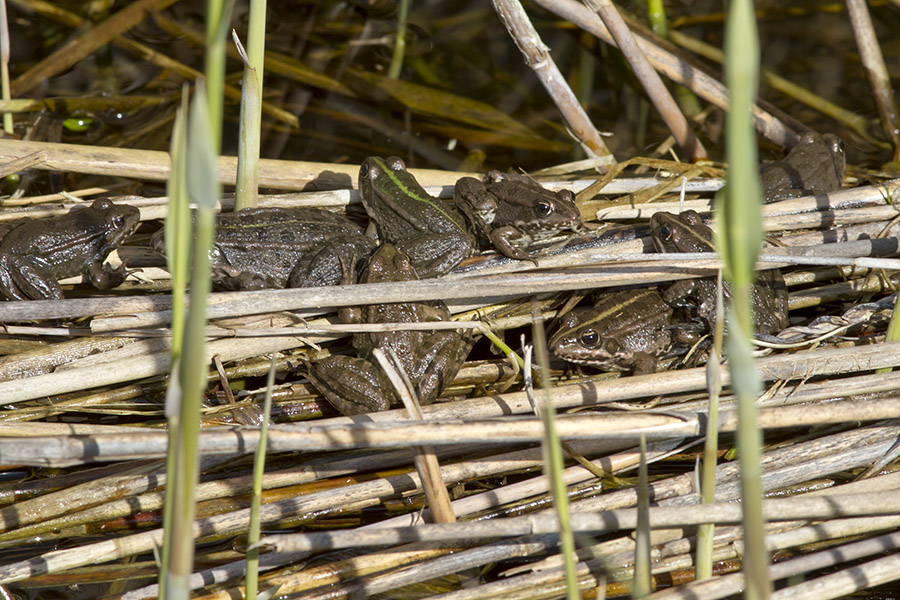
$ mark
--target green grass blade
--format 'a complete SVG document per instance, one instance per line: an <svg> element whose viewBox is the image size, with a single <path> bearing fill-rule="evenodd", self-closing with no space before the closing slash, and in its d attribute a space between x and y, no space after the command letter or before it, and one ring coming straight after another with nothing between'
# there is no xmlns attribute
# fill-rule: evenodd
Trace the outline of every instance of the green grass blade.
<svg viewBox="0 0 900 600"><path fill-rule="evenodd" d="M578 600L580 596L577 585L576 556L574 537L569 520L569 505L566 485L563 479L564 463L561 442L555 427L555 409L551 401L551 392L546 374L550 372L545 334L542 320L535 318L533 326L534 348L542 376L540 380L545 401L540 411L544 426L544 460L546 475L550 479L553 498L559 521L561 551L565 568L567 596L568 600Z"/></svg>
<svg viewBox="0 0 900 600"><path fill-rule="evenodd" d="M730 93L730 106L726 118L726 151L729 168L724 196L717 204L719 224L719 250L722 255L726 277L733 282L732 306L729 315L728 355L733 388L737 397L739 423L737 442L742 478L742 502L745 543L744 570L746 581L746 597L752 600L762 600L769 597L768 557L764 544L764 522L761 509L762 497L760 466L762 436L758 426L755 401L760 384L753 360L750 341L753 331L750 291L755 275L755 263L762 237L760 210L761 189L758 171L758 151L751 113L751 108L758 89L759 65L759 46L753 3L749 0L734 0L730 6L726 22L725 49L726 54L725 77Z"/></svg>
<svg viewBox="0 0 900 600"><path fill-rule="evenodd" d="M640 436L640 460L638 474L638 488L637 519L634 570L634 574L632 590L632 598L646 598L651 592L651 547L649 512L649 488L648 471L646 457L646 440L643 431Z"/></svg>
<svg viewBox="0 0 900 600"><path fill-rule="evenodd" d="M275 354L273 353L267 380L266 392L264 400L263 419L260 428L260 440L254 460L254 473L250 522L247 546L251 548L247 553L246 598L252 599L257 597L258 581L258 563L259 549L252 547L260 540L260 511L262 487L262 479L265 469L267 433L272 401L272 391L274 386L275 366Z"/></svg>
<svg viewBox="0 0 900 600"><path fill-rule="evenodd" d="M248 47L245 55L236 36L235 41L244 60L244 67L242 91L236 189L235 210L256 206L258 189L258 168L260 148L261 124L265 42L266 0L251 0L248 30Z"/></svg>
<svg viewBox="0 0 900 600"><path fill-rule="evenodd" d="M179 362L179 379L182 391L182 398L180 414L181 434L177 440L174 476L169 480L174 487L170 568L166 575L166 591L168 600L186 600L190 595L189 579L193 568L194 543L192 526L195 506L194 493L199 477L199 460L197 445L200 423L200 409L208 368L206 356L206 298L210 289L209 256L214 230L215 210L220 193L215 167L215 155L209 133L208 105L203 84L199 82L190 110L187 139L187 188L189 196L198 208L193 239L190 304L186 324L182 356Z"/></svg>

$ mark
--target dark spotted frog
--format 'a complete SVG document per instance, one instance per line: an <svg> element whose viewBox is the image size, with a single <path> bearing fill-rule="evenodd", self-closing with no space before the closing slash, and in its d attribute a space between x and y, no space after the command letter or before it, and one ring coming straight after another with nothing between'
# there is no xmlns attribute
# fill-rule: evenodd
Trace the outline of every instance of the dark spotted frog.
<svg viewBox="0 0 900 600"><path fill-rule="evenodd" d="M713 231L704 223L697 211L689 210L677 215L665 212L655 213L650 219L651 238L657 251L674 253L681 252L714 252ZM775 333L788 326L788 292L783 278L779 269L771 269L760 272L750 292L757 332L765 334ZM717 285L715 276L674 282L663 291L664 300L673 306L687 309L711 328L715 321L716 289ZM723 288L726 301L731 295L731 287L726 283Z"/></svg>
<svg viewBox="0 0 900 600"><path fill-rule="evenodd" d="M107 256L130 236L140 223L140 211L129 205L114 203L107 199L97 199L89 207L77 208L66 214L42 219L25 219L8 224L0 230L0 290L6 298L13 300L61 299L64 295L57 280L83 274L97 288L103 290L114 288L123 282L129 271L122 266L114 268L104 264Z"/></svg>
<svg viewBox="0 0 900 600"><path fill-rule="evenodd" d="M393 387L381 367L373 360L372 349L393 350L411 381L421 405L432 403L456 375L464 361L472 344L471 336L454 330L399 330L391 331L356 333L353 337L353 345L357 352L357 357L334 355L318 362L308 372L312 383L337 410L346 415L351 415L384 410L399 402ZM343 318L368 323L414 323L449 320L449 313L444 303L406 302L389 304L375 304L364 307L360 313L342 312ZM383 244L371 257L362 283L399 282L416 280L417 276L409 258L390 244Z"/></svg>
<svg viewBox="0 0 900 600"><path fill-rule="evenodd" d="M792 148L784 160L767 163L761 167L761 177L765 202L772 202L797 197L826 193L840 189L846 168L846 161L843 141L835 134L823 134L807 133L801 137L799 144Z"/></svg>
<svg viewBox="0 0 900 600"><path fill-rule="evenodd" d="M364 235L362 229L344 216L320 208L302 207L289 208L274 207L249 209L217 214L214 242L210 255L212 282L218 290L248 290L268 288L301 287L339 284L344 270L355 271L375 248L375 240ZM160 229L151 240L151 245L161 253L165 252L164 232Z"/></svg>
<svg viewBox="0 0 900 600"><path fill-rule="evenodd" d="M430 196L407 169L399 157L369 157L363 161L359 174L359 187L361 199L366 211L375 224L380 241L392 244L401 252L407 255L420 278L429 278L444 274L473 252L475 244L474 236L467 229L465 219L452 203Z"/></svg>
<svg viewBox="0 0 900 600"><path fill-rule="evenodd" d="M514 173L505 174L498 171L490 171L482 181L471 177L459 179L454 189L454 201L467 218L481 245L493 247L507 257L520 260L535 260L525 252L532 244L560 234L567 231L578 232L584 229L580 213L575 203L574 194L570 191L551 192L529 177Z"/></svg>
<svg viewBox="0 0 900 600"><path fill-rule="evenodd" d="M673 344L672 326L673 308L667 304L655 288L645 288L603 293L592 307L574 309L562 317L559 328L550 339L549 346L551 353L570 362L594 366L606 371L632 371L636 374L652 373L656 370L657 360L669 352Z"/></svg>

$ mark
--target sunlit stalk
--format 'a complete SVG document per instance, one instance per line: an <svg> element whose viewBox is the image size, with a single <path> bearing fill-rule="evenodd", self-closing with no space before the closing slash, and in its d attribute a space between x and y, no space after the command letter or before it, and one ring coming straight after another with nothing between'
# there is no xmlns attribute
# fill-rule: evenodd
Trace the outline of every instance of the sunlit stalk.
<svg viewBox="0 0 900 600"><path fill-rule="evenodd" d="M409 0L401 0L398 9L398 19L397 30L394 43L394 50L388 72L388 77L392 79L399 78L403 63L406 47L406 35L409 5Z"/></svg>
<svg viewBox="0 0 900 600"><path fill-rule="evenodd" d="M721 365L722 347L725 319L721 271L717 287L716 308L716 322L713 346L707 364L707 390L709 394L708 416L701 469L700 495L702 504L711 504L715 502L715 490L718 443L718 428L719 400L721 389ZM697 535L696 564L696 580L712 577L715 525L710 523L698 526Z"/></svg>
<svg viewBox="0 0 900 600"><path fill-rule="evenodd" d="M209 113L211 144L217 154L220 150L221 146L226 48L226 37L234 0L207 0L205 76L206 80L208 115Z"/></svg>
<svg viewBox="0 0 900 600"><path fill-rule="evenodd" d="M259 549L253 546L259 541L261 528L260 523L260 511L262 487L262 479L265 469L267 434L272 402L272 392L274 381L276 361L273 353L267 380L263 411L263 420L260 426L260 441L254 458L253 487L251 502L251 511L248 535L248 545L251 549L247 551L246 598L256 598L258 585L258 563Z"/></svg>
<svg viewBox="0 0 900 600"><path fill-rule="evenodd" d="M737 445L741 469L743 528L745 539L744 569L746 584L746 598L753 600L769 598L768 558L764 543L764 521L762 513L761 456L762 434L758 427L756 399L761 383L755 369L750 341L753 331L750 291L755 275L755 263L762 237L760 206L761 189L758 172L758 152L751 114L752 105L757 93L759 72L759 45L753 3L749 0L733 0L727 16L725 42L726 58L725 77L731 96L731 105L726 117L726 152L729 168L724 197L716 204L719 223L719 250L722 255L726 275L732 282L732 304L729 316L728 355L733 388L737 397L739 425L737 435Z"/></svg>
<svg viewBox="0 0 900 600"><path fill-rule="evenodd" d="M559 536L566 578L567 598L571 600L579 600L578 583L574 537L569 520L569 505L566 485L563 478L564 463L561 444L555 425L555 409L551 401L551 395L548 378L546 374L550 372L543 321L535 319L533 326L533 335L536 358L542 375L540 379L544 400L543 406L540 412L544 425L544 463L547 476L550 480L554 503L559 521Z"/></svg>
<svg viewBox="0 0 900 600"><path fill-rule="evenodd" d="M634 571L632 598L644 598L651 593L650 521L649 513L649 486L646 451L646 441L645 434L641 431L639 448L640 452L640 461L638 471L638 486L637 493L638 497Z"/></svg>
<svg viewBox="0 0 900 600"><path fill-rule="evenodd" d="M165 225L167 266L172 277L172 336L170 377L167 391L165 411L168 431L168 447L166 469L168 476L172 477L176 471L175 450L181 431L180 417L181 403L181 393L178 369L184 330L185 291L187 282L190 253L190 218L186 185L187 156L186 141L186 123L188 107L188 88L184 85L181 105L176 114L170 147L171 171L167 189L169 204ZM164 536L161 575L168 572L172 535L172 516L174 511L168 508L164 512ZM170 484L165 487L165 507L172 507L174 500L174 486ZM160 576L160 598L166 598L165 577Z"/></svg>
<svg viewBox="0 0 900 600"><path fill-rule="evenodd" d="M220 194L215 167L216 156L211 143L204 85L199 81L190 111L188 127L188 153L187 186L189 197L197 207L192 253L190 304L187 317L183 350L180 362L179 379L182 391L182 399L180 415L181 431L176 448L175 471L170 481L175 485L172 524L171 563L166 582L167 598L171 600L186 600L190 594L189 578L193 567L194 543L192 526L195 512L194 493L199 477L199 457L197 451L201 404L208 366L206 356L206 298L210 290L209 251L212 245L215 211Z"/></svg>
<svg viewBox="0 0 900 600"><path fill-rule="evenodd" d="M0 92L4 101L10 100L9 60L10 56L9 30L5 0L0 0ZM8 134L13 134L13 122L12 113L8 112L4 112L3 117L3 125L4 131Z"/></svg>
<svg viewBox="0 0 900 600"><path fill-rule="evenodd" d="M260 146L265 44L266 9L267 0L251 0L248 28L247 51L245 56L235 35L235 40L245 64L243 77L238 154L238 167L236 185L235 210L256 206L257 202Z"/></svg>

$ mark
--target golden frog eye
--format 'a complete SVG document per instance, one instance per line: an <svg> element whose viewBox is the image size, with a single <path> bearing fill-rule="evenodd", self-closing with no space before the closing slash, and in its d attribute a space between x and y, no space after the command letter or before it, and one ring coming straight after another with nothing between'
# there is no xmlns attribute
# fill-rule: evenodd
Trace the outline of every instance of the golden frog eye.
<svg viewBox="0 0 900 600"><path fill-rule="evenodd" d="M364 162L361 166L360 171L360 175L361 177L365 177L368 175L369 171L369 164Z"/></svg>
<svg viewBox="0 0 900 600"><path fill-rule="evenodd" d="M546 217L553 213L553 205L547 201L543 200L539 201L536 207L536 212L539 217Z"/></svg>
<svg viewBox="0 0 900 600"><path fill-rule="evenodd" d="M116 229L120 229L124 227L125 223L125 217L120 214L114 216L111 221L112 226Z"/></svg>
<svg viewBox="0 0 900 600"><path fill-rule="evenodd" d="M600 337L597 331L593 329L588 329L583 332L580 337L582 345L586 347L591 348L595 347L600 341Z"/></svg>

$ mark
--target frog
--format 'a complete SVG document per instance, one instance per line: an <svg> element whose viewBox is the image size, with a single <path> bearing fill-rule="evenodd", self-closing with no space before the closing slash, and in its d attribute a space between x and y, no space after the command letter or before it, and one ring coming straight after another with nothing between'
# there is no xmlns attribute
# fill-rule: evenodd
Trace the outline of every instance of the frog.
<svg viewBox="0 0 900 600"><path fill-rule="evenodd" d="M650 223L651 237L656 250L662 252L714 252L713 231L696 211L688 210L678 215L666 212L658 212L651 217ZM766 334L776 333L788 326L788 294L784 279L779 269L770 269L760 272L751 289L751 298L757 333ZM712 329L715 322L717 285L715 276L674 282L664 290L663 297L666 302L675 307L687 309ZM726 300L730 299L733 290L726 281L723 285L723 293Z"/></svg>
<svg viewBox="0 0 900 600"><path fill-rule="evenodd" d="M468 229L464 217L452 202L430 196L407 169L404 162L398 157L381 158L372 156L365 159L360 168L358 182L361 200L377 231L379 241L392 244L401 252L407 255L420 278L432 278L447 273L475 250L475 237Z"/></svg>
<svg viewBox="0 0 900 600"><path fill-rule="evenodd" d="M551 192L529 177L521 174L489 171L482 180L471 177L465 177L458 180L454 188L454 202L466 217L481 246L491 246L505 256L519 260L529 260L536 264L536 260L525 252L531 245L567 231L580 232L584 230L580 212L576 206L574 193L569 190Z"/></svg>
<svg viewBox="0 0 900 600"><path fill-rule="evenodd" d="M307 287L339 284L345 269L354 270L361 268L365 260L377 245L374 239L364 235L363 229L344 216L324 209L308 207L258 207L217 214L214 241L209 254L212 282L216 290L255 290L268 288ZM164 230L159 230L151 239L151 246L159 252L165 254Z"/></svg>
<svg viewBox="0 0 900 600"><path fill-rule="evenodd" d="M799 143L792 148L784 160L765 163L760 171L765 203L809 195L824 194L840 189L846 168L846 161L843 141L834 134L805 133L801 138Z"/></svg>
<svg viewBox="0 0 900 600"><path fill-rule="evenodd" d="M20 219L5 225L0 231L0 291L8 300L28 300L61 299L65 296L57 280L80 275L85 276L97 289L108 290L120 285L131 271L120 265L114 268L104 263L109 254L131 236L140 223L140 210L130 205L114 203L107 198L100 198L85 207L75 208L70 213L39 219Z"/></svg>
<svg viewBox="0 0 900 600"><path fill-rule="evenodd" d="M640 288L601 293L592 307L577 308L567 313L561 318L559 327L550 339L549 348L551 353L569 362L590 365L605 371L630 371L637 375L652 373L657 370L657 360L672 351L674 341L672 322L674 309L664 301L662 296L656 288Z"/></svg>
<svg viewBox="0 0 900 600"><path fill-rule="evenodd" d="M346 416L385 410L400 402L384 370L373 360L372 349L393 350L410 380L420 404L427 405L434 401L458 372L472 346L471 334L450 330L399 330L355 333L352 344L358 356L333 355L319 361L308 369L309 379L331 405ZM369 305L358 311L341 311L342 320L369 323L413 323L450 320L449 312L443 302L409 302ZM385 243L374 252L361 279L361 283L376 283L414 281L419 278L410 258L390 243ZM351 274L345 273L343 277L346 283Z"/></svg>

